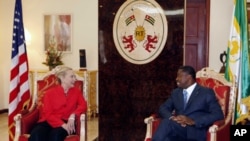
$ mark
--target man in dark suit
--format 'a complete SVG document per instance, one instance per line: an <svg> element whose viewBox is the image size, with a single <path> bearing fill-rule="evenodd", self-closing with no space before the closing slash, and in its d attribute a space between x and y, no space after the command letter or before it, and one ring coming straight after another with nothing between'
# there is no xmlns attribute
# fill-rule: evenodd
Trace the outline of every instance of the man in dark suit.
<svg viewBox="0 0 250 141"><path fill-rule="evenodd" d="M159 114L162 119L160 124L158 128L154 134L152 140L155 141L206 141L206 133L210 125L215 121L223 119L224 117L221 107L218 102L215 95L214 91L212 89L204 87L196 83L196 73L194 69L190 66L183 66L178 69L177 76L176 80L178 87L172 91L171 95L166 101L166 102L161 105L159 110ZM184 104L184 91L186 91L186 95L187 99Z"/></svg>

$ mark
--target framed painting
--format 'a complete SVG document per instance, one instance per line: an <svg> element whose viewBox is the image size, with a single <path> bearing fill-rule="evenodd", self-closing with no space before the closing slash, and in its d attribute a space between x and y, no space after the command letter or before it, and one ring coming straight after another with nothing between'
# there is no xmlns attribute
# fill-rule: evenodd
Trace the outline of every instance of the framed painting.
<svg viewBox="0 0 250 141"><path fill-rule="evenodd" d="M46 52L49 48L53 48L57 51L67 52L71 52L72 48L72 31L71 33L72 25L72 18L71 14L46 14L48 15L44 15L44 49Z"/></svg>

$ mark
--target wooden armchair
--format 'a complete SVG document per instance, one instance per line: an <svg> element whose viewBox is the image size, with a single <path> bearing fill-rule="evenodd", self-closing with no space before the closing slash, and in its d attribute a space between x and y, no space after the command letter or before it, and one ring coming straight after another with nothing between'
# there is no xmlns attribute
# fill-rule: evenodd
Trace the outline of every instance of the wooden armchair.
<svg viewBox="0 0 250 141"><path fill-rule="evenodd" d="M197 81L198 84L208 87L212 88L215 92L220 105L223 111L224 115L225 118L222 120L214 122L214 124L210 126L210 127L207 132L207 141L229 141L230 133L230 125L231 125L233 121L232 120L234 109L234 101L236 97L236 90L235 85L234 83L230 83L226 81L223 75L216 72L208 68L203 68L202 70L198 71L196 75ZM147 118L146 117L144 121L147 125L146 134L144 141L151 141L152 136L156 130L159 124L161 119L155 115L151 115L151 116Z"/></svg>
<svg viewBox="0 0 250 141"><path fill-rule="evenodd" d="M36 99L35 101L33 97L34 104L30 110L23 111L14 117L16 129L15 127L15 136L14 141L28 141L29 135L29 134L34 126L37 122L39 118L40 107L43 103L42 104L42 99L44 95L44 92L49 88L55 85L58 85L57 79L53 73L49 72L40 80L35 80L36 82L36 88L34 88L38 91L32 96L34 97L35 95ZM76 117L75 122L76 120L76 135L70 135L66 137L65 141L84 141L87 139L86 132L86 113L81 113L80 117ZM75 87L79 88L83 92L83 88L84 80L80 80L78 78L75 83Z"/></svg>

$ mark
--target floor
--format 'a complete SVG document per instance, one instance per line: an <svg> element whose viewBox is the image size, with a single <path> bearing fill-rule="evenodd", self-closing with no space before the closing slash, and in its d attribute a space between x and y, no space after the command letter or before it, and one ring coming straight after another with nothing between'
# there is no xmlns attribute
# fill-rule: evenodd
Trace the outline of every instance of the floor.
<svg viewBox="0 0 250 141"><path fill-rule="evenodd" d="M88 137L87 141L93 141L97 139L98 135L98 118L91 118L87 120L87 139ZM4 114L0 114L0 133L1 141L8 141L8 114L6 113L2 113Z"/></svg>

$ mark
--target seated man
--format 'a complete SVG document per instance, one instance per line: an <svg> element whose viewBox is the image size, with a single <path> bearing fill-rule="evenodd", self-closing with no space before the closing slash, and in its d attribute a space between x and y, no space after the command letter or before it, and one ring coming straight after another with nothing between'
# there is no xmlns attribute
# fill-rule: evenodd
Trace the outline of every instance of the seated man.
<svg viewBox="0 0 250 141"><path fill-rule="evenodd" d="M162 119L160 124L153 136L152 140L155 141L206 141L206 134L209 126L212 125L214 121L220 120L224 118L222 110L217 100L214 92L212 89L204 87L196 83L196 73L194 69L190 66L183 66L178 69L176 80L178 87L172 91L171 96L160 106L159 111L159 115Z"/></svg>

